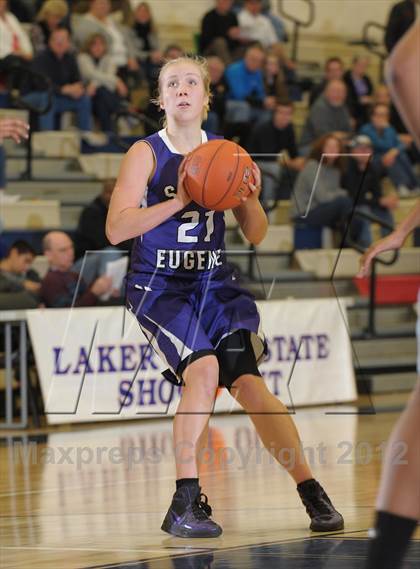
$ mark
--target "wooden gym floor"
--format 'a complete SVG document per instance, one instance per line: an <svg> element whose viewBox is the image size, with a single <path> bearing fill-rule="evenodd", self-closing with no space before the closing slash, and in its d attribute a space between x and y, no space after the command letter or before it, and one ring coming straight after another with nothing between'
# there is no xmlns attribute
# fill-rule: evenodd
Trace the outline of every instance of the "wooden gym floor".
<svg viewBox="0 0 420 569"><path fill-rule="evenodd" d="M311 534L308 528L308 519L295 490L293 482L261 448L249 419L243 415L217 416L212 419L209 450L203 457L201 483L214 511L213 518L223 526L224 532L220 539L188 541L171 537L159 529L174 490L174 468L171 441L171 419L148 420L101 425L51 428L41 432L2 436L0 450L0 566L4 569L27 568L42 569L129 568L210 568L353 569L362 568L380 472L382 445L388 436L406 395L396 399L394 394L375 402L377 414L358 414L358 407L345 407L297 410L295 417L313 473L322 483L345 518L345 531L331 534ZM420 567L420 531L411 547L404 568Z"/></svg>

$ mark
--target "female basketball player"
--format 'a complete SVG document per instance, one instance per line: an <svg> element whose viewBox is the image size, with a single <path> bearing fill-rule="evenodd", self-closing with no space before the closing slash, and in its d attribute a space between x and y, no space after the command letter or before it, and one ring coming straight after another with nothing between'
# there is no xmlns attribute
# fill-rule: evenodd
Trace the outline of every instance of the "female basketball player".
<svg viewBox="0 0 420 569"><path fill-rule="evenodd" d="M218 537L223 529L211 519L211 509L200 493L197 458L204 444L218 386L225 386L250 416L264 444L278 461L280 449L289 449L298 458L288 469L311 519L311 529L319 532L343 528L343 518L334 508L324 490L313 478L302 453L298 433L285 407L267 388L258 370L257 362L264 354L264 341L259 335L259 316L252 296L237 285L224 257L224 213L207 210L192 202L184 188L185 173L182 162L185 155L214 136L200 129L209 105L209 78L204 59L182 57L165 64L160 72L158 104L166 114L166 127L132 146L125 157L112 197L107 220L107 236L113 244L135 237L128 281L127 303L130 310L135 314L146 337L168 366L165 378L184 387L173 425L177 477L176 488L172 503L162 525L164 531L180 537ZM259 202L260 172L254 164L255 185L251 185L252 194L234 209L234 213L247 239L256 245L264 238L267 228L267 218Z"/></svg>
<svg viewBox="0 0 420 569"><path fill-rule="evenodd" d="M399 569L410 540L420 518L420 376L406 408L393 429L387 448L376 508L376 520L369 547L366 569ZM420 93L419 70L420 46L420 20L417 21L396 45L387 63L387 68L393 100L420 150ZM381 252L400 248L408 236L415 228L420 226L420 199L412 211L389 236L372 245L362 258L360 276L366 275L373 258ZM417 370L420 374L420 315L417 326L418 357ZM402 447L405 452L402 458L400 451Z"/></svg>

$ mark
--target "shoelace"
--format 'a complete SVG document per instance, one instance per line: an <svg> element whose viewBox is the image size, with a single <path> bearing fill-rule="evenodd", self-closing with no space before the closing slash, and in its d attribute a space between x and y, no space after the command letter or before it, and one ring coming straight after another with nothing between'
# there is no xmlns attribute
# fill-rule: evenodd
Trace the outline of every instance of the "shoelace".
<svg viewBox="0 0 420 569"><path fill-rule="evenodd" d="M208 502L208 497L204 494L199 494L196 499L192 504L192 509L196 517L200 520L204 520L209 518L212 514L212 509ZM201 500L202 497L205 500Z"/></svg>
<svg viewBox="0 0 420 569"><path fill-rule="evenodd" d="M316 492L309 497L305 497L303 501L306 508L309 514L311 513L317 513L322 515L327 514L331 514L331 506L328 499L324 495L324 491L320 495Z"/></svg>

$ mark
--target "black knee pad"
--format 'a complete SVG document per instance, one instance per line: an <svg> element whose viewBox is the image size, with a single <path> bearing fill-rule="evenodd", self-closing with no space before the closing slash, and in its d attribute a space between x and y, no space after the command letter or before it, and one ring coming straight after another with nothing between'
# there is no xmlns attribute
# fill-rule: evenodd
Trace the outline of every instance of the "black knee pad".
<svg viewBox="0 0 420 569"><path fill-rule="evenodd" d="M219 364L219 384L230 390L235 380L239 377L246 374L250 374L262 377L258 369L255 353L251 339L251 332L245 329L241 329L231 334L222 340L216 350L216 354Z"/></svg>

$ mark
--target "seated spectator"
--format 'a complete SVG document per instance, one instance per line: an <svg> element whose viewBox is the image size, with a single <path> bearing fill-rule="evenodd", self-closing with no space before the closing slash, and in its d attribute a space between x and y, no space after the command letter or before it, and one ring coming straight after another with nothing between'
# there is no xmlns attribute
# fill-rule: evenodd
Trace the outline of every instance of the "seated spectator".
<svg viewBox="0 0 420 569"><path fill-rule="evenodd" d="M223 130L223 125L226 108L226 101L228 86L224 76L225 66L222 60L216 56L211 56L207 58L207 61L210 79L210 90L211 94L210 107L206 120L203 126L204 129L214 133L221 134Z"/></svg>
<svg viewBox="0 0 420 569"><path fill-rule="evenodd" d="M341 187L341 177L344 172L345 164L343 156L343 144L340 138L332 134L326 134L314 143L305 166L298 175L294 188L291 210L291 216L295 223L300 222L313 227L328 227L338 230L343 236L346 234L349 218L353 209L353 202L345 189ZM358 218L354 218L350 230L350 236L358 243L362 230L362 224Z"/></svg>
<svg viewBox="0 0 420 569"><path fill-rule="evenodd" d="M270 115L270 111L275 107L275 101L274 97L267 97L265 91L262 70L265 58L265 53L262 48L257 45L254 45L247 48L244 58L228 66L225 74L229 89L227 105L227 113L229 122L247 124L252 121L260 121L267 120Z"/></svg>
<svg viewBox="0 0 420 569"><path fill-rule="evenodd" d="M266 58L263 72L264 78L264 83L266 95L269 97L274 97L277 99L288 99L288 91L284 73L279 64L278 58L273 54L269 53Z"/></svg>
<svg viewBox="0 0 420 569"><path fill-rule="evenodd" d="M344 73L344 67L343 63L341 59L337 57L332 57L327 59L324 66L324 76L320 83L315 84L312 88L310 93L309 100L309 106L312 106L313 104L324 91L326 86L330 81L335 80L342 80Z"/></svg>
<svg viewBox="0 0 420 569"><path fill-rule="evenodd" d="M367 122L371 105L373 101L372 92L373 94L373 85L371 80L366 73L369 63L369 58L365 56L354 56L351 69L345 72L343 79L347 87L347 103L351 116L356 120L356 128Z"/></svg>
<svg viewBox="0 0 420 569"><path fill-rule="evenodd" d="M139 42L139 47L137 52L137 56L141 61L147 79L150 84L150 78L156 76L157 71L163 63L163 54L159 47L159 42L155 24L152 15L150 6L148 2L140 2L134 10L134 21L133 28L136 40Z"/></svg>
<svg viewBox="0 0 420 569"><path fill-rule="evenodd" d="M236 14L232 10L232 6L233 0L215 0L215 8L206 13L203 18L201 24L200 44L199 48L201 53L205 55L216 55L227 65L231 63L235 52L241 46L240 35L240 31Z"/></svg>
<svg viewBox="0 0 420 569"><path fill-rule="evenodd" d="M389 109L386 105L380 104L376 104L373 108L370 122L366 124L360 129L360 133L369 137L372 142L374 154L374 161L377 166L381 168L383 173L388 176L396 187L400 197L405 197L417 195L419 191L420 183L414 171L411 163L405 151L404 145L399 138L397 132L389 123Z"/></svg>
<svg viewBox="0 0 420 569"><path fill-rule="evenodd" d="M397 207L399 202L398 198L395 194L386 196L383 194L380 175L376 167L370 160L373 152L371 140L366 135L358 135L352 141L350 145L352 155L348 160L342 181L343 187L346 189L358 211L370 213L392 226L394 222L391 211ZM362 218L362 222L363 228L359 243L362 247L367 247L372 243L371 224L368 220ZM391 229L381 226L381 234L383 237L390 233Z"/></svg>
<svg viewBox="0 0 420 569"><path fill-rule="evenodd" d="M40 280L38 274L30 268L36 256L35 251L28 243L22 240L17 240L11 246L6 257L0 260L0 292L20 292L25 291L37 299L40 288Z"/></svg>
<svg viewBox="0 0 420 569"><path fill-rule="evenodd" d="M347 90L343 81L339 80L331 80L325 88L323 93L316 101L310 110L301 135L300 146L300 151L302 155L306 155L310 149L310 145L316 140L325 134L332 133L344 140L349 136L353 129L350 115L346 103Z"/></svg>
<svg viewBox="0 0 420 569"><path fill-rule="evenodd" d="M302 169L304 165L304 158L298 157L294 128L292 123L293 111L293 104L288 101L278 101L271 120L254 126L251 132L246 148L261 169L263 181L263 193L262 198L264 202L281 198L289 199L296 172Z"/></svg>
<svg viewBox="0 0 420 569"><path fill-rule="evenodd" d="M111 178L103 181L102 191L97 197L82 210L75 235L74 240L76 258L78 259L84 255L86 251L97 251L109 248L115 249L108 240L105 233L106 218L110 201L116 180ZM130 246L130 242L123 242L118 245L118 249L126 251Z"/></svg>
<svg viewBox="0 0 420 569"><path fill-rule="evenodd" d="M98 119L101 131L109 132L113 131L112 115L128 105L127 97L128 93L128 89L124 82L117 74L117 69L112 59L107 53L106 38L101 34L94 34L87 41L84 52L79 54L77 59L82 79L87 86L88 91L91 95L93 115Z"/></svg>
<svg viewBox="0 0 420 569"><path fill-rule="evenodd" d="M118 69L118 73L127 85L131 88L135 88L139 84L141 76L140 67L138 60L138 54L131 30L127 27L118 25L110 15L111 11L111 5L110 0L90 0L88 13L83 16L78 20L77 27L75 25L74 34L76 43L80 49L93 34L98 33L105 35L107 43L109 47L109 53Z"/></svg>
<svg viewBox="0 0 420 569"><path fill-rule="evenodd" d="M97 304L100 296L110 291L112 286L111 277L102 276L97 279L88 287L85 282L72 268L74 257L74 250L73 243L66 233L58 231L51 231L45 236L43 242L43 251L49 262L49 270L42 281L40 295L46 307L60 308L78 306L93 306Z"/></svg>
<svg viewBox="0 0 420 569"><path fill-rule="evenodd" d="M26 60L32 59L33 53L31 42L25 30L19 21L8 9L8 0L0 0L0 61L9 56L14 56Z"/></svg>
<svg viewBox="0 0 420 569"><path fill-rule="evenodd" d="M379 84L375 90L373 99L374 104L385 104L390 110L390 124L396 131L400 139L406 147L406 151L410 159L413 164L420 163L420 151L415 144L411 135L408 131L395 106L392 102L388 87L384 84Z"/></svg>
<svg viewBox="0 0 420 569"><path fill-rule="evenodd" d="M238 14L238 20L240 31L240 36L243 41L260 43L263 48L269 50L277 56L281 65L291 69L295 67L294 63L288 58L284 50L283 46L279 41L275 30L270 20L262 12L262 0L245 0L244 5Z"/></svg>
<svg viewBox="0 0 420 569"><path fill-rule="evenodd" d="M272 4L270 0L262 0L262 14L266 16L269 19L275 30L277 37L280 42L286 42L288 39L287 34L283 20L276 14L273 13L272 9Z"/></svg>
<svg viewBox="0 0 420 569"><path fill-rule="evenodd" d="M82 82L76 56L72 53L69 32L66 28L57 28L50 34L49 46L46 50L35 57L33 63L33 69L49 78L53 88L52 104L47 112L39 116L39 131L50 131L57 130L56 117L67 111L75 111L77 118L77 125L83 132L91 131L92 126L91 107L91 99ZM25 95L24 100L33 105L40 108L45 106L48 93L35 91Z"/></svg>
<svg viewBox="0 0 420 569"><path fill-rule="evenodd" d="M58 27L66 27L65 23L68 13L68 6L65 0L46 0L43 4L37 15L35 23L31 26L30 33L32 44L35 54L41 53L43 51L48 47L49 39L52 31Z"/></svg>

